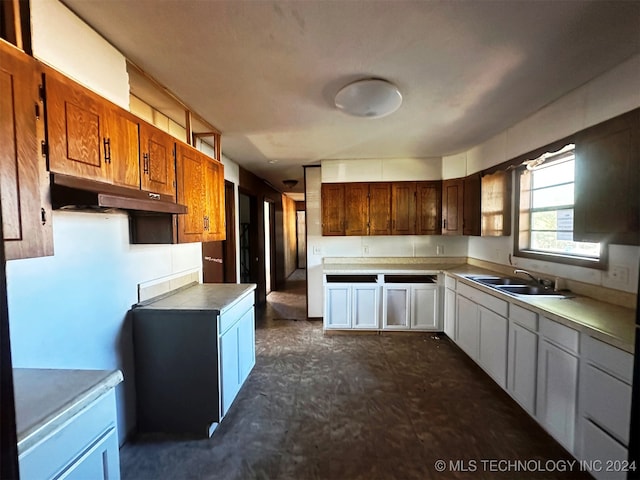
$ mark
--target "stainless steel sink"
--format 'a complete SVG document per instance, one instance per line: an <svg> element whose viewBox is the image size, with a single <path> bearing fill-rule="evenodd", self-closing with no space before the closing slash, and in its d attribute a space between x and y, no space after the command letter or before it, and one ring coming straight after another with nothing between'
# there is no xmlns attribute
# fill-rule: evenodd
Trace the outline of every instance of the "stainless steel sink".
<svg viewBox="0 0 640 480"><path fill-rule="evenodd" d="M528 297L533 296L539 297L562 298L571 298L571 296L561 292L557 292L541 285L536 285L519 278L491 276L470 276L469 279L504 293L516 296L524 296Z"/></svg>

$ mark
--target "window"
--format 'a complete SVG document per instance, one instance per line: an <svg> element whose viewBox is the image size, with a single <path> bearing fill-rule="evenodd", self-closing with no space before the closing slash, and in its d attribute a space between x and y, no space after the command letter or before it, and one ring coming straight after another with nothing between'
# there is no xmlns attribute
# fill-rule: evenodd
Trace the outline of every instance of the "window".
<svg viewBox="0 0 640 480"><path fill-rule="evenodd" d="M562 263L567 263L604 269L605 260L600 243L577 242L573 240L574 188L574 172L575 164L574 145L570 144L555 152L545 154L534 160L527 161L517 175L518 183L516 191L519 195L517 201L519 205L518 226L518 233L515 237L516 244L515 248L516 256L531 257Z"/></svg>

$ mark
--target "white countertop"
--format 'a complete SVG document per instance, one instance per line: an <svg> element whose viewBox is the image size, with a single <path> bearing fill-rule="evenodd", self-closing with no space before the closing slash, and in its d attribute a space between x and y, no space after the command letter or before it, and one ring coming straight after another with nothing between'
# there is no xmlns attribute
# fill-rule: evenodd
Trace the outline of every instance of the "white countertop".
<svg viewBox="0 0 640 480"><path fill-rule="evenodd" d="M95 400L123 381L122 371L47 369L14 368L13 373L17 438L19 455L48 435Z"/></svg>

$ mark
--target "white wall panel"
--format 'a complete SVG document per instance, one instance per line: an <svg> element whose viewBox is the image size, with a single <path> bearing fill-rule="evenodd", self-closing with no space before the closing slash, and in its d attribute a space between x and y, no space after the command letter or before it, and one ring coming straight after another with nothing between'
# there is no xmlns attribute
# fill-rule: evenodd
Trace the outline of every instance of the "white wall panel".
<svg viewBox="0 0 640 480"><path fill-rule="evenodd" d="M442 162L442 179L449 179L458 178L466 176L467 166L467 152L463 152L458 154L443 157Z"/></svg>

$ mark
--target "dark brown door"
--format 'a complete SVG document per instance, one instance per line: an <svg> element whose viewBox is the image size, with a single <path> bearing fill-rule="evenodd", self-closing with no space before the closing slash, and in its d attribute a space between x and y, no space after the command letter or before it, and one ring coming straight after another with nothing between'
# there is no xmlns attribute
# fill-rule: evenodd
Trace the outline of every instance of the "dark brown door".
<svg viewBox="0 0 640 480"><path fill-rule="evenodd" d="M345 235L358 236L368 235L369 201L369 184L365 183L348 183L344 185L345 191L344 195L345 201Z"/></svg>
<svg viewBox="0 0 640 480"><path fill-rule="evenodd" d="M397 235L411 235L415 233L416 211L416 186L415 182L400 182L392 184L391 196L392 200L391 215L392 213L392 234Z"/></svg>
<svg viewBox="0 0 640 480"><path fill-rule="evenodd" d="M226 239L223 243L224 255L224 279L225 283L236 283L237 279L236 268L236 248L235 193L234 183L225 180L225 217Z"/></svg>
<svg viewBox="0 0 640 480"><path fill-rule="evenodd" d="M380 183L376 182L369 185L369 235L389 235L391 232L391 183Z"/></svg>
<svg viewBox="0 0 640 480"><path fill-rule="evenodd" d="M416 186L416 234L421 235L439 235L441 232L441 202L442 194L440 181L432 182L418 182Z"/></svg>
<svg viewBox="0 0 640 480"><path fill-rule="evenodd" d="M442 235L463 235L463 227L464 179L452 179L450 180L444 180L442 186Z"/></svg>
<svg viewBox="0 0 640 480"><path fill-rule="evenodd" d="M222 241L215 241L211 242L202 242L203 268L203 283L224 283L224 250Z"/></svg>
<svg viewBox="0 0 640 480"><path fill-rule="evenodd" d="M463 213L463 235L481 235L481 179L480 174L474 174L464 178L464 189Z"/></svg>

